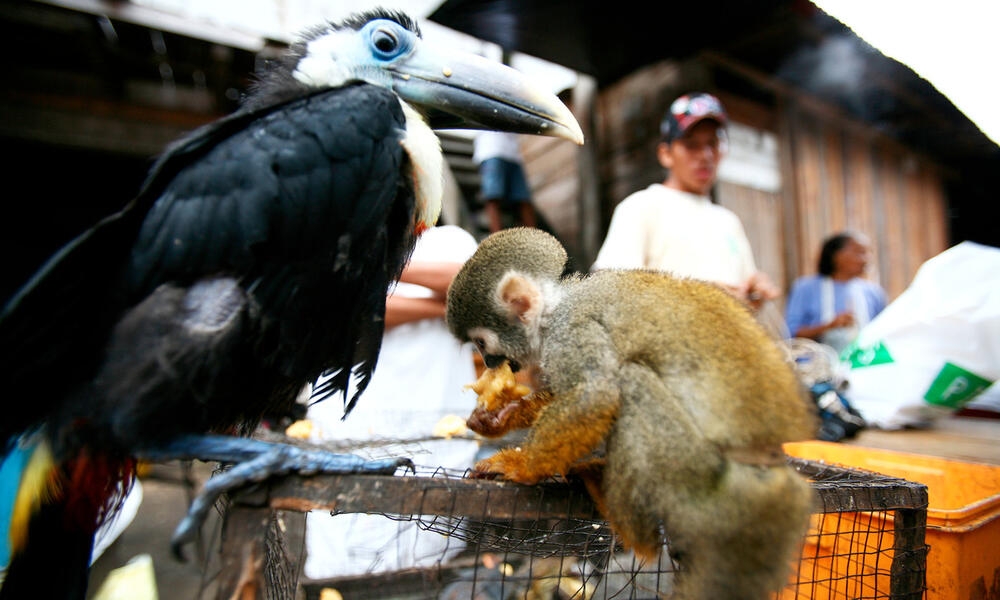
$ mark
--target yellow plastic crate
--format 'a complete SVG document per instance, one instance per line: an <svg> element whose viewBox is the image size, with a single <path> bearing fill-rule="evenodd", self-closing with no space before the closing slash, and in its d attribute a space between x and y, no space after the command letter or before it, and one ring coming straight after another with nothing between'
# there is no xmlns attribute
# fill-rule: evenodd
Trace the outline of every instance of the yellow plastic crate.
<svg viewBox="0 0 1000 600"><path fill-rule="evenodd" d="M983 592L999 592L995 588L1000 580L1000 466L964 462L936 457L827 442L812 441L786 444L784 449L789 455L840 466L865 470L924 484L928 492L927 526L925 540L928 546L926 579L928 600L961 600L984 597ZM890 557L893 544L892 514L858 513L814 514L813 525L804 550L800 573L808 572L815 578L817 571L830 571L829 598L881 597L888 592L889 580L884 577L865 578L872 590L850 589L853 579L841 576L851 570L875 574L885 572L886 564L872 564ZM833 550L836 545L851 547L852 564L842 564L841 552ZM887 521L879 527L869 527L871 519Z"/></svg>

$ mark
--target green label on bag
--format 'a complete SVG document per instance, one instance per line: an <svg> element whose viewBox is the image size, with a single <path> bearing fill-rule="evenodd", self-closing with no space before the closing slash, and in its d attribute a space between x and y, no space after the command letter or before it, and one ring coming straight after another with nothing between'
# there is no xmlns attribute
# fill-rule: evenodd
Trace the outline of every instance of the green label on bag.
<svg viewBox="0 0 1000 600"><path fill-rule="evenodd" d="M931 404L953 408L960 407L990 386L992 382L971 372L951 363L946 363L931 384L923 398Z"/></svg>
<svg viewBox="0 0 1000 600"><path fill-rule="evenodd" d="M843 350L840 356L841 360L848 362L851 369L895 362L893 358L881 340L872 345L867 347L859 347L857 343L853 343Z"/></svg>

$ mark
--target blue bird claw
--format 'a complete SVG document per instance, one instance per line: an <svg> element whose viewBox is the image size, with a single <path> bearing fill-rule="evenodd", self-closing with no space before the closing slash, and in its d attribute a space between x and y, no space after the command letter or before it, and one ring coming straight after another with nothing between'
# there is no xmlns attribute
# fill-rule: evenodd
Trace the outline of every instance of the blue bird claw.
<svg viewBox="0 0 1000 600"><path fill-rule="evenodd" d="M366 473L371 474L394 474L401 466L413 472L414 464L408 458L397 458L370 460L354 455L333 453L318 449L308 449L291 445L237 437L212 435L202 436L191 435L178 438L163 446L144 451L141 457L150 460L208 460L234 464L231 468L210 478L192 502L187 514L177 526L171 540L171 549L177 560L186 561L182 548L195 539L211 508L223 494L272 477L294 473L305 475Z"/></svg>

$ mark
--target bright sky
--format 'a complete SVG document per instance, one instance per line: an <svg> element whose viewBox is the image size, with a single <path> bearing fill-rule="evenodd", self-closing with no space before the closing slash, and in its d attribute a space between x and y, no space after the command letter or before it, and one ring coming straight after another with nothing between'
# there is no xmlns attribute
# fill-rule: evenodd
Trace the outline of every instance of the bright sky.
<svg viewBox="0 0 1000 600"><path fill-rule="evenodd" d="M821 0L812 0L817 6L849 27L860 37L883 53L905 64L930 82L971 120L993 141L1000 146L1000 78L996 62L1000 57L1000 2L993 0Z"/></svg>

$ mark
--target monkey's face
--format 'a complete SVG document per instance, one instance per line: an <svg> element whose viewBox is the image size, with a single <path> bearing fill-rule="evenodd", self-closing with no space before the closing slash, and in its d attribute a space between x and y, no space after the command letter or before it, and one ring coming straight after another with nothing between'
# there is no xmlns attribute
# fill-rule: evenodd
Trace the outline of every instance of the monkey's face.
<svg viewBox="0 0 1000 600"><path fill-rule="evenodd" d="M460 342L472 342L489 368L495 368L507 360L514 371L525 364L524 357L528 352L527 341L524 331L525 327L515 316L509 314L506 307L495 293L495 279L492 285L470 285L466 278L456 278L449 290L446 321L451 332Z"/></svg>
<svg viewBox="0 0 1000 600"><path fill-rule="evenodd" d="M487 367L493 369L498 367L507 361L513 373L519 371L522 363L513 356L513 349L511 345L502 343L499 333L485 327L475 327L469 330L469 338L481 355Z"/></svg>
<svg viewBox="0 0 1000 600"><path fill-rule="evenodd" d="M511 269L497 279L488 293L477 292L473 298L463 294L462 288L453 285L450 295L447 319L454 334L460 339L471 341L482 355L487 367L495 368L507 361L514 373L523 366L538 363L540 348L540 323L545 301L542 284L536 277Z"/></svg>
<svg viewBox="0 0 1000 600"><path fill-rule="evenodd" d="M446 319L449 329L457 339L474 343L488 367L494 368L507 360L513 370L536 364L539 360L541 344L541 325L546 304L545 289L556 287L567 260L565 250L553 236L535 228L512 228L500 231L486 238L452 281L448 293Z"/></svg>

